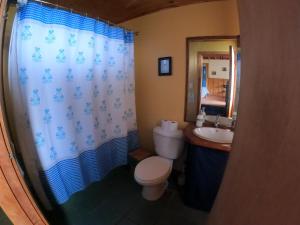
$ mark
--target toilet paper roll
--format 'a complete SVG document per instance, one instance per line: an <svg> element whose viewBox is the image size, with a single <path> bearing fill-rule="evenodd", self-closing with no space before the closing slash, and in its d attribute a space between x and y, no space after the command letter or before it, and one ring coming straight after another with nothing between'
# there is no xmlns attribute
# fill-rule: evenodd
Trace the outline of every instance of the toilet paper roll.
<svg viewBox="0 0 300 225"><path fill-rule="evenodd" d="M165 131L176 131L178 129L178 125L177 121L163 120L161 120L161 128Z"/></svg>
<svg viewBox="0 0 300 225"><path fill-rule="evenodd" d="M164 131L168 131L169 129L169 121L167 120L161 120L161 127Z"/></svg>
<svg viewBox="0 0 300 225"><path fill-rule="evenodd" d="M178 125L177 121L169 121L169 131L176 131L178 129Z"/></svg>

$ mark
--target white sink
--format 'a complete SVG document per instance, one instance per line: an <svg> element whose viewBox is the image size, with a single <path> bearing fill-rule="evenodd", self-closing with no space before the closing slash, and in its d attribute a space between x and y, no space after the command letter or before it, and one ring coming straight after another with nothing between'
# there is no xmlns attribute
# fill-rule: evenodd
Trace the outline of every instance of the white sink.
<svg viewBox="0 0 300 225"><path fill-rule="evenodd" d="M193 131L194 135L195 135L203 139L218 143L229 144L233 143L232 142L234 133L232 131L225 129L210 127L203 127L199 128L195 128Z"/></svg>

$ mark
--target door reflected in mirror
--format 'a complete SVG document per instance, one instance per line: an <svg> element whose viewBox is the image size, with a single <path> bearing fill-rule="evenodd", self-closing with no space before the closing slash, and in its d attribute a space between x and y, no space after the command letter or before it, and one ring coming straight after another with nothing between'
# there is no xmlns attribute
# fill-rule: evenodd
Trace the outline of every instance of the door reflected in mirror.
<svg viewBox="0 0 300 225"><path fill-rule="evenodd" d="M185 113L185 121L190 122L194 122L201 109L208 115L219 115L225 117L232 117L232 115L237 113L240 85L240 59L239 36L228 36L224 37L205 37L187 38L187 65L186 88Z"/></svg>

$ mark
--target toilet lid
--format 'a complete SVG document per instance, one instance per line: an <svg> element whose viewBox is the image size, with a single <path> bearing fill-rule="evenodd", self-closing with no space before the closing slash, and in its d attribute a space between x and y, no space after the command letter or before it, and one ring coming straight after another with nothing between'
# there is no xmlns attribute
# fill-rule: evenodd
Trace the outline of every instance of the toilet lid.
<svg viewBox="0 0 300 225"><path fill-rule="evenodd" d="M135 169L135 177L138 181L146 184L153 183L153 184L158 183L162 181L168 177L170 175L172 167L172 161L169 160L158 156L154 156L145 159L138 164Z"/></svg>

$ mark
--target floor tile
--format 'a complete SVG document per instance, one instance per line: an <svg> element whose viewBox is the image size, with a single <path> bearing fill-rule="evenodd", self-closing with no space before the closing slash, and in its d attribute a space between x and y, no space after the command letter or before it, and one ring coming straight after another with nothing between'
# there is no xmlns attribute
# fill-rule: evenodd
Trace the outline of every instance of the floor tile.
<svg viewBox="0 0 300 225"><path fill-rule="evenodd" d="M140 194L140 198L135 207L128 215L128 218L135 223L139 224L140 225L154 225L158 222L160 217L161 217L164 210L170 197L169 193L167 193L160 199L156 201L148 201L142 198L141 192Z"/></svg>
<svg viewBox="0 0 300 225"><path fill-rule="evenodd" d="M200 217L199 220L200 221L196 222L188 217L186 217L178 212L176 213L175 213L172 211L166 210L162 216L159 220L155 225L204 225L204 222L203 224Z"/></svg>
<svg viewBox="0 0 300 225"><path fill-rule="evenodd" d="M106 176L102 181L94 183L84 190L73 195L71 199L60 207L54 214L52 224L59 225L148 225L203 225L207 214L198 210L192 209L184 205L181 199L179 192L176 188L176 185L170 189L168 189L162 198L156 201L148 201L143 198L141 193L142 187L135 182L133 175L133 171L128 169L128 167L119 167Z"/></svg>
<svg viewBox="0 0 300 225"><path fill-rule="evenodd" d="M88 215L94 216L100 218L101 218L101 225L114 225L128 214L130 210L135 206L134 202L136 202L138 198L136 194L127 194L121 190L119 190L119 192L112 196L111 196L104 201L103 204L91 211Z"/></svg>
<svg viewBox="0 0 300 225"><path fill-rule="evenodd" d="M122 220L116 225L140 225L135 223L134 223L128 219L127 218Z"/></svg>
<svg viewBox="0 0 300 225"><path fill-rule="evenodd" d="M173 191L167 206L166 209L176 214L177 213L179 213L182 217L189 218L187 219L191 222L193 222L196 224L200 224L200 225L205 223L207 215L207 212L204 212L197 209L194 209L185 205L183 202L183 201L182 197L178 191Z"/></svg>
<svg viewBox="0 0 300 225"><path fill-rule="evenodd" d="M0 224L3 225L12 225L11 221L9 219L5 213L0 206Z"/></svg>

